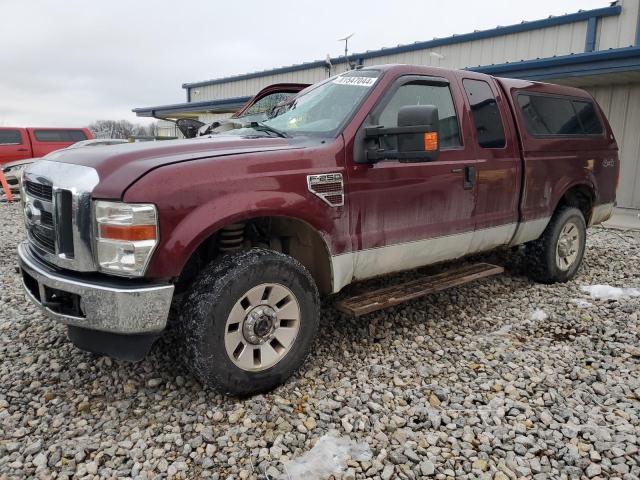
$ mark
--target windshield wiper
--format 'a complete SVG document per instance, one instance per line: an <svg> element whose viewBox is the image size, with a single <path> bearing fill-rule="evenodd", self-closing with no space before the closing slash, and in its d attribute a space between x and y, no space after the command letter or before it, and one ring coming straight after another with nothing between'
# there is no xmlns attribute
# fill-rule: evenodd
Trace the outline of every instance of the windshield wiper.
<svg viewBox="0 0 640 480"><path fill-rule="evenodd" d="M288 134L282 131L261 122L256 122L254 121L249 123L249 127L258 131L261 131L273 133L280 137L285 138L291 138Z"/></svg>

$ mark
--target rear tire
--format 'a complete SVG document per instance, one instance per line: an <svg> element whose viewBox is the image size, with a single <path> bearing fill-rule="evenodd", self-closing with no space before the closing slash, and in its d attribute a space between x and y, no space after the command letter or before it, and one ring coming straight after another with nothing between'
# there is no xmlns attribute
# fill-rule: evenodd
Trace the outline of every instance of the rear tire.
<svg viewBox="0 0 640 480"><path fill-rule="evenodd" d="M318 330L319 316L319 300L317 288L310 274L296 259L278 252L260 249L253 249L224 256L203 269L194 282L184 301L180 321L181 337L184 341L188 365L201 382L224 393L242 396L268 391L282 383L300 367L308 354Z"/></svg>
<svg viewBox="0 0 640 480"><path fill-rule="evenodd" d="M559 282L566 282L575 276L581 264L584 255L586 239L586 223L582 212L578 208L565 206L557 210L540 238L527 244L526 249L529 276L536 281L549 284Z"/></svg>

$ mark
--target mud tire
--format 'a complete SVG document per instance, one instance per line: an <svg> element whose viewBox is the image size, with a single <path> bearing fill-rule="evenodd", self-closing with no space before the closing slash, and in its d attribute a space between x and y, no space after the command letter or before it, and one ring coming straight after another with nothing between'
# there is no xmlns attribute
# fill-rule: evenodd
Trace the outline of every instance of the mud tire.
<svg viewBox="0 0 640 480"><path fill-rule="evenodd" d="M186 296L181 309L179 327L186 357L187 366L203 384L226 394L245 396L266 392L283 383L302 365L309 352L317 333L319 320L319 296L315 282L305 267L292 257L278 252L262 249L252 249L220 257L205 267L196 278ZM284 357L269 369L255 372L244 370L232 362L225 348L226 322L234 305L251 288L270 282L284 285L295 295L300 311L300 324L297 336Z"/></svg>
<svg viewBox="0 0 640 480"><path fill-rule="evenodd" d="M569 281L576 275L581 265L585 251L586 235L586 224L583 213L577 208L565 206L557 210L541 236L537 240L527 243L525 251L527 259L527 276L538 282L548 284ZM577 256L570 266L565 271L559 267L556 260L556 254L561 233L568 223L573 223L577 228L579 232Z"/></svg>

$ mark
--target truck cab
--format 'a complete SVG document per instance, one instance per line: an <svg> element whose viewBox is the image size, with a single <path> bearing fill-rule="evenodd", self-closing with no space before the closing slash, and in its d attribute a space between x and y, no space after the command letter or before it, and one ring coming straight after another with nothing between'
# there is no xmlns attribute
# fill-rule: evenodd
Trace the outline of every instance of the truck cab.
<svg viewBox="0 0 640 480"><path fill-rule="evenodd" d="M41 157L53 151L67 147L76 142L95 138L87 128L34 128L0 127L0 165L13 161Z"/></svg>
<svg viewBox="0 0 640 480"><path fill-rule="evenodd" d="M545 283L570 281L578 272L583 257L588 226L602 222L612 213L619 168L617 145L605 116L591 96L582 90L527 81L501 79L477 73L409 65L383 65L349 71L304 89L270 118L243 123L193 139L115 146L90 152L57 152L29 167L24 174L25 219L28 239L18 248L26 295L51 317L68 325L69 337L80 348L132 360L141 358L166 328L170 308L173 304L187 364L203 383L224 392L243 395L269 390L289 377L304 362L318 328L319 297L336 293L355 281L453 260L497 248L524 245L531 277Z"/></svg>

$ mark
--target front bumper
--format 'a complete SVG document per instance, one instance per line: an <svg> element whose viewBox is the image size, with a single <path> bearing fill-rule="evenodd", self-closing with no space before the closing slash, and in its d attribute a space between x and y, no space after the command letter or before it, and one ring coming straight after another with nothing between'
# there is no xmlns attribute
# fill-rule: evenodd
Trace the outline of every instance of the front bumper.
<svg viewBox="0 0 640 480"><path fill-rule="evenodd" d="M104 280L103 278L87 280L69 273L54 269L40 260L32 254L26 241L17 246L23 279L23 283L27 296L51 318L72 326L118 334L138 334L157 333L165 329L175 286L170 284L132 285L121 279Z"/></svg>

